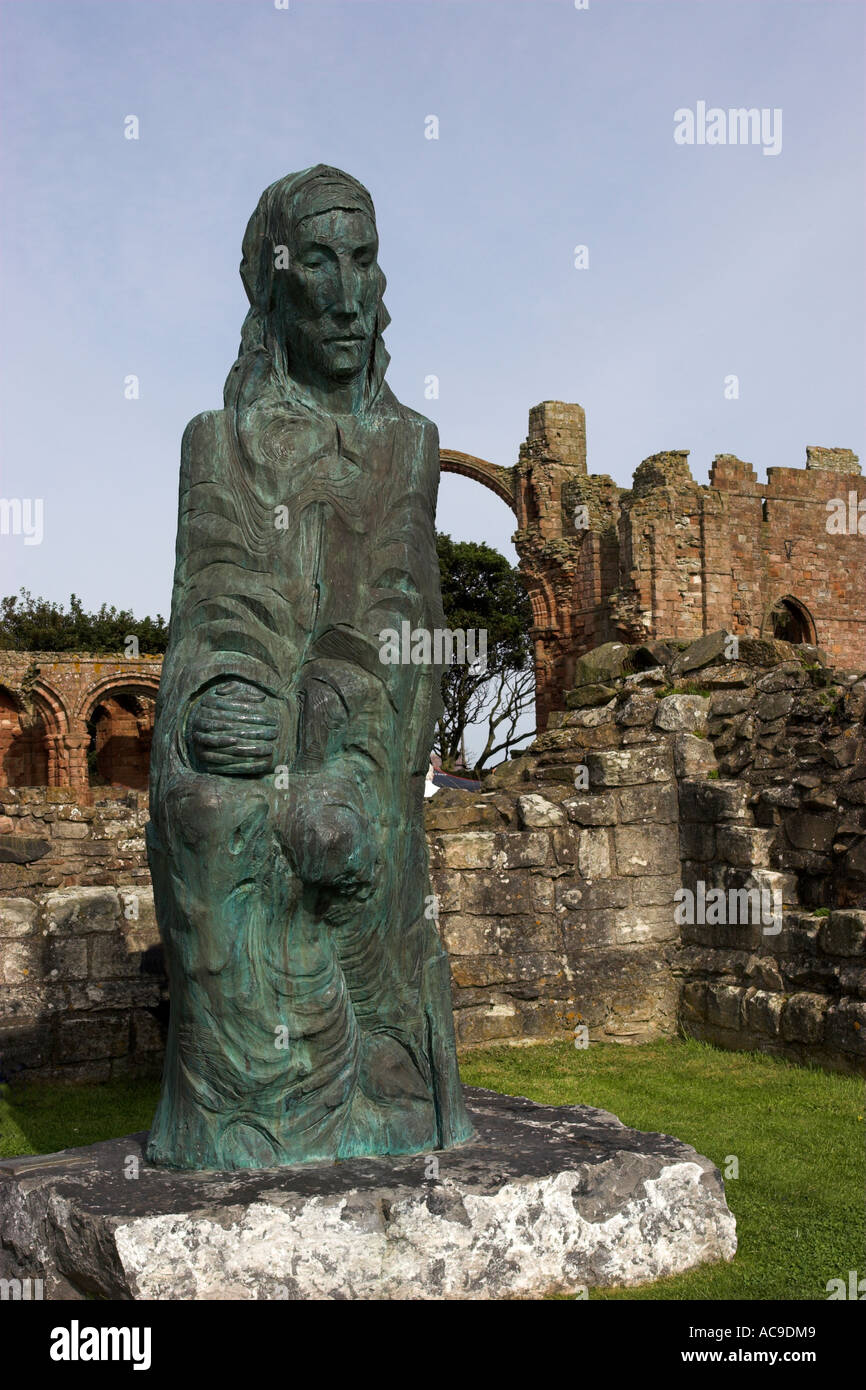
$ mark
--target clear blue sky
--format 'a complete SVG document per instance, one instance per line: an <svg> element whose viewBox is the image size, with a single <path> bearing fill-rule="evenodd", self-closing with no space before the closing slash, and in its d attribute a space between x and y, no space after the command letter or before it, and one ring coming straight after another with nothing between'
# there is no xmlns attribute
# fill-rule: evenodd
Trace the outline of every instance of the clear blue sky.
<svg viewBox="0 0 866 1390"><path fill-rule="evenodd" d="M2 593L24 585L39 595L169 612L180 435L190 416L218 405L246 306L237 269L244 226L263 187L284 173L322 161L342 166L368 185L376 203L389 310L390 383L401 399L437 419L443 444L508 465L516 459L530 405L548 397L581 402L587 413L590 468L627 484L639 460L662 448L690 448L693 474L703 481L715 452L734 452L759 466L803 464L808 443L864 448L864 6L860 0L591 0L587 11L566 0L291 1L287 12L268 0L6 0L0 6L3 357L0 375L0 496L44 498L45 532L41 546L1 537ZM677 146L672 113L697 104L782 108L782 152L773 158L754 146ZM511 553L512 515L492 494L463 479L443 479L439 525L459 538L483 538ZM124 400L124 377L140 377L140 400ZM739 376L740 399L724 399L724 376ZM589 269L573 268L575 244L589 246ZM425 401L424 378L440 377L440 399ZM140 140L124 139L124 117L139 117ZM425 117L438 116L440 139L424 139Z"/></svg>

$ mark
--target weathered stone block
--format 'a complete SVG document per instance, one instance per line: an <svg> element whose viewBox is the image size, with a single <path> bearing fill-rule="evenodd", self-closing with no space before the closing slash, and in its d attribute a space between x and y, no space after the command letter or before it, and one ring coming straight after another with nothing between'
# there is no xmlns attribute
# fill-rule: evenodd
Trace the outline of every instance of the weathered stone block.
<svg viewBox="0 0 866 1390"><path fill-rule="evenodd" d="M784 820L785 833L795 849L819 854L828 852L832 845L835 833L836 818L834 816L810 814L805 812L798 812Z"/></svg>
<svg viewBox="0 0 866 1390"><path fill-rule="evenodd" d="M643 906L632 908L630 914L623 914L617 928L617 944L623 946L648 942L665 942L674 941L679 938L679 929L674 919L673 904L662 907Z"/></svg>
<svg viewBox="0 0 866 1390"><path fill-rule="evenodd" d="M537 794L528 794L517 797L518 824L524 828L540 828L566 825L566 814L562 807Z"/></svg>
<svg viewBox="0 0 866 1390"><path fill-rule="evenodd" d="M782 992L784 988L784 981L776 960L771 956L762 956L750 955L747 960L743 972L749 983L759 989L774 992Z"/></svg>
<svg viewBox="0 0 866 1390"><path fill-rule="evenodd" d="M56 822L54 829L54 835L60 839L86 839L91 833L89 824L70 820Z"/></svg>
<svg viewBox="0 0 866 1390"><path fill-rule="evenodd" d="M503 824L502 814L492 801L481 802L469 799L469 794L444 787L433 797L425 800L424 813L425 827L429 830L455 830L473 826L497 828Z"/></svg>
<svg viewBox="0 0 866 1390"><path fill-rule="evenodd" d="M578 827L570 825L564 828L555 829L552 833L554 853L557 863L561 865L571 865L577 862L580 844L581 831Z"/></svg>
<svg viewBox="0 0 866 1390"><path fill-rule="evenodd" d="M747 816L749 788L745 783L732 781L710 781L700 778L681 780L679 787L680 816L683 823L705 821L713 824L721 820L744 820Z"/></svg>
<svg viewBox="0 0 866 1390"><path fill-rule="evenodd" d="M624 729L621 739L621 743L623 747L639 746L643 747L649 744L663 743L667 736L662 732L654 730L648 727L633 727Z"/></svg>
<svg viewBox="0 0 866 1390"><path fill-rule="evenodd" d="M39 978L40 971L39 942L33 938L23 937L4 941L0 950L0 983L10 986L22 985Z"/></svg>
<svg viewBox="0 0 866 1390"><path fill-rule="evenodd" d="M723 824L718 827L716 835L716 851L718 858L732 865L745 868L770 866L770 853L777 833L775 830L731 824Z"/></svg>
<svg viewBox="0 0 866 1390"><path fill-rule="evenodd" d="M781 1032L784 1040L811 1045L818 1045L823 1039L825 1016L830 1002L824 994L801 992L789 996L783 1007L781 1015Z"/></svg>
<svg viewBox="0 0 866 1390"><path fill-rule="evenodd" d="M746 1027L755 1032L768 1037L776 1037L779 1033L784 1000L783 995L750 987L745 991L743 1001L743 1014Z"/></svg>
<svg viewBox="0 0 866 1390"><path fill-rule="evenodd" d="M636 691L628 696L616 713L616 723L621 726L628 727L651 725L656 716L658 703L652 692Z"/></svg>
<svg viewBox="0 0 866 1390"><path fill-rule="evenodd" d="M613 825L618 819L615 799L613 793L599 792L572 797L562 802L562 808L566 813L569 820L583 826L594 826Z"/></svg>
<svg viewBox="0 0 866 1390"><path fill-rule="evenodd" d="M438 924L440 935L450 956L477 955L486 954L495 948L496 938L496 920L456 913L444 913L439 916Z"/></svg>
<svg viewBox="0 0 866 1390"><path fill-rule="evenodd" d="M587 880L603 879L609 877L611 873L609 834L608 830L603 828L585 828L580 831L578 859L578 867L581 874Z"/></svg>
<svg viewBox="0 0 866 1390"><path fill-rule="evenodd" d="M750 704L750 694L743 690L723 690L714 691L710 698L709 713L711 717L722 717L740 714L747 710Z"/></svg>
<svg viewBox="0 0 866 1390"><path fill-rule="evenodd" d="M440 867L456 869L489 868L495 867L496 835L490 831L467 831L453 834L437 834L432 837L430 843L431 864Z"/></svg>
<svg viewBox="0 0 866 1390"><path fill-rule="evenodd" d="M136 977L141 971L141 961L138 952L130 952L125 938L122 932L118 931L110 935L102 934L92 937L89 942L89 974L94 981L121 977Z"/></svg>
<svg viewBox="0 0 866 1390"><path fill-rule="evenodd" d="M619 826L614 828L616 864L618 873L625 875L646 875L660 865L679 863L679 837L675 826L645 824L647 825Z"/></svg>
<svg viewBox="0 0 866 1390"><path fill-rule="evenodd" d="M551 882L518 870L499 873L483 871L459 872L455 883L456 899L464 912L490 916L498 914L526 913L532 911L551 911L553 906L553 887Z"/></svg>
<svg viewBox="0 0 866 1390"><path fill-rule="evenodd" d="M618 750L592 751L587 753L586 760L591 786L603 788L638 785L643 783L671 781L674 775L673 762L670 750L665 744Z"/></svg>
<svg viewBox="0 0 866 1390"><path fill-rule="evenodd" d="M131 1017L133 1033L132 1051L135 1058L140 1058L144 1054L156 1054L159 1058L164 1047L164 1040L165 1028L153 1014L148 1009L136 1009Z"/></svg>
<svg viewBox="0 0 866 1390"><path fill-rule="evenodd" d="M0 938L24 937L34 932L37 926L38 906L36 902L27 898L0 898Z"/></svg>
<svg viewBox="0 0 866 1390"><path fill-rule="evenodd" d="M522 1099L468 1088L465 1099L477 1136L466 1144L437 1153L437 1176L429 1178L427 1157L363 1159L241 1174L180 1174L146 1164L141 1134L43 1159L2 1160L0 1168L0 1233L4 1279L26 1272L43 1278L48 1299L296 1300L411 1300L535 1298L590 1286L631 1285L684 1271L708 1260L731 1259L736 1249L735 1223L726 1205L720 1174L711 1162L675 1138L626 1129L613 1114L588 1107L543 1107ZM132 1154L142 1176L136 1184L118 1180ZM141 1189L152 1195L142 1206Z"/></svg>
<svg viewBox="0 0 866 1390"><path fill-rule="evenodd" d="M784 662L764 676L760 677L756 683L756 690L763 692L774 693L780 691L801 689L807 683L807 676L800 661Z"/></svg>
<svg viewBox="0 0 866 1390"><path fill-rule="evenodd" d="M728 646L729 636L727 630L721 629L705 635L693 642L674 659L671 670L675 676L709 665L725 658Z"/></svg>
<svg viewBox="0 0 866 1390"><path fill-rule="evenodd" d="M690 733L706 731L709 706L709 698L693 695L676 693L656 701L655 723L658 728L668 731Z"/></svg>
<svg viewBox="0 0 866 1390"><path fill-rule="evenodd" d="M40 915L43 927L49 931L92 932L97 931L115 931L120 915L120 908L116 890L108 887L74 887L58 890L47 895L43 901Z"/></svg>
<svg viewBox="0 0 866 1390"><path fill-rule="evenodd" d="M541 867L551 862L551 836L548 830L530 831L500 832L496 837L496 845L495 862L508 869L524 867ZM559 830L554 830L553 835L563 833Z"/></svg>
<svg viewBox="0 0 866 1390"><path fill-rule="evenodd" d="M86 979L88 974L87 951L87 940L83 937L66 939L49 936L46 965L47 977L61 981Z"/></svg>
<svg viewBox="0 0 866 1390"><path fill-rule="evenodd" d="M595 879L590 882L580 882L578 887L572 878L563 878L557 882L557 910L564 908L568 910L583 909L603 909L629 906L632 884L638 881L621 878L607 878Z"/></svg>
<svg viewBox="0 0 866 1390"><path fill-rule="evenodd" d="M679 1012L681 1020L687 1027L689 1023L703 1020L706 1016L707 1010L707 999L708 983L703 980L687 980L682 987L679 1002Z"/></svg>
<svg viewBox="0 0 866 1390"><path fill-rule="evenodd" d="M489 1005L479 1005L455 1009L455 1032L458 1045L469 1046L520 1038L522 1017L514 1001Z"/></svg>
<svg viewBox="0 0 866 1390"><path fill-rule="evenodd" d="M692 860L709 861L715 859L715 846L716 828L708 823L680 823L680 851L683 858Z"/></svg>
<svg viewBox="0 0 866 1390"><path fill-rule="evenodd" d="M672 922L674 910L674 894L680 885L680 874L649 874L633 879L632 884L632 901L636 907L656 906L668 909Z"/></svg>
<svg viewBox="0 0 866 1390"><path fill-rule="evenodd" d="M127 1018L110 1014L81 1018L67 1017L60 1020L58 1040L59 1059L66 1063L84 1062L122 1056L127 1052L129 1041L129 1024Z"/></svg>
<svg viewBox="0 0 866 1390"><path fill-rule="evenodd" d="M534 981L563 975L564 956L548 952L536 952L513 956L498 952L494 955L486 956L460 957L454 961L452 973L455 984L459 987L483 987L521 981Z"/></svg>
<svg viewBox="0 0 866 1390"><path fill-rule="evenodd" d="M565 697L565 702L567 709L572 710L605 705L615 697L617 692L615 687L603 684L587 684L568 692Z"/></svg>
<svg viewBox="0 0 866 1390"><path fill-rule="evenodd" d="M825 1031L824 1038L826 1046L857 1058L866 1057L866 1002L849 999L842 999L836 1004L831 1004L825 1015Z"/></svg>
<svg viewBox="0 0 866 1390"><path fill-rule="evenodd" d="M629 649L626 644L617 642L607 642L583 654L576 663L574 681L575 687L602 682L621 676L629 656Z"/></svg>
<svg viewBox="0 0 866 1390"><path fill-rule="evenodd" d="M853 909L832 911L821 926L819 938L820 948L825 954L846 957L866 954L866 911Z"/></svg>
<svg viewBox="0 0 866 1390"><path fill-rule="evenodd" d="M657 783L625 788L618 792L619 812L619 822L626 823L648 820L657 823L676 822L678 811L676 784L672 783Z"/></svg>
<svg viewBox="0 0 866 1390"><path fill-rule="evenodd" d="M25 835L17 834L0 834L0 863L27 865L42 859L50 850L50 842L47 838Z"/></svg>
<svg viewBox="0 0 866 1390"><path fill-rule="evenodd" d="M688 733L677 733L674 737L674 756L677 778L690 778L716 770L718 765L711 741Z"/></svg>
<svg viewBox="0 0 866 1390"><path fill-rule="evenodd" d="M561 924L566 952L572 965L575 953L595 952L602 948L616 945L618 940L618 929L625 919L624 912L630 909L588 909L572 911L562 915Z"/></svg>
<svg viewBox="0 0 866 1390"><path fill-rule="evenodd" d="M562 719L562 727L569 729L575 728L580 729L600 726L614 722L615 700L612 699L605 705L594 708L578 710L566 713Z"/></svg>
<svg viewBox="0 0 866 1390"><path fill-rule="evenodd" d="M108 1011L122 1013L128 1017L131 1011L138 1007L157 1007L167 996L167 991L159 979L153 976L137 975L96 980L88 977L83 981L68 981L63 987L66 996L60 1009L72 1011Z"/></svg>
<svg viewBox="0 0 866 1390"><path fill-rule="evenodd" d="M707 1021L718 1026L736 1030L740 1027L743 1007L743 1001L746 991L739 987L712 983L707 987Z"/></svg>
<svg viewBox="0 0 866 1390"><path fill-rule="evenodd" d="M780 692L763 694L756 702L756 712L759 719L767 723L784 718L790 713L794 703L792 695L786 691L778 691Z"/></svg>

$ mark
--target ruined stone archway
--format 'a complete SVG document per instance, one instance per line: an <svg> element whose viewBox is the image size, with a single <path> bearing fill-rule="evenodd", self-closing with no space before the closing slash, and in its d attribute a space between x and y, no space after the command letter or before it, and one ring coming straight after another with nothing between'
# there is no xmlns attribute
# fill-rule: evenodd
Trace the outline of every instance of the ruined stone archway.
<svg viewBox="0 0 866 1390"><path fill-rule="evenodd" d="M531 631L536 689L536 724L542 730L552 709L557 708L574 666L577 633L584 637L583 646L592 645L594 629L574 600L575 594L590 593L591 585L581 581L581 573L594 558L593 546L584 547L585 533L577 534L571 518L577 498L575 491L586 478L585 418L580 405L547 401L529 411L529 434L515 465L506 469L479 457L448 449L439 451L442 471L463 475L492 490L513 511L518 525L513 540L519 559L519 569L532 606L533 619Z"/></svg>
<svg viewBox="0 0 866 1390"><path fill-rule="evenodd" d="M517 490L514 468L506 468L477 457L452 450L440 450L440 465L443 472L449 472L470 478L493 491L517 516Z"/></svg>
<svg viewBox="0 0 866 1390"><path fill-rule="evenodd" d="M41 681L29 680L26 687L14 688L0 684L0 786L15 787L57 786L62 784L65 772L63 737L67 724L66 712L59 698Z"/></svg>
<svg viewBox="0 0 866 1390"><path fill-rule="evenodd" d="M114 674L98 682L85 693L78 711L78 720L85 733L83 751L88 785L112 785L143 791L147 790L158 681L146 677L122 681Z"/></svg>
<svg viewBox="0 0 866 1390"><path fill-rule="evenodd" d="M518 550L519 568L532 608L532 624L530 631L533 644L533 666L535 682L536 718L539 706L539 694L544 688L550 674L546 651L546 642L555 625L555 604L550 586L537 574L526 566L521 545L521 534L519 530L514 539ZM453 450L440 450L440 464L442 471L466 477L489 489L509 507L520 526L526 509L522 502L521 479L516 468L504 468L481 458Z"/></svg>

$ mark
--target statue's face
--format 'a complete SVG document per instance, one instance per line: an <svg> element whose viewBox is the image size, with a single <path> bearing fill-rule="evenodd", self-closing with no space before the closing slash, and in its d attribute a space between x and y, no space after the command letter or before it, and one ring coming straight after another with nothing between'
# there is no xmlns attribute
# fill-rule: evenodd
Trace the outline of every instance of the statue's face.
<svg viewBox="0 0 866 1390"><path fill-rule="evenodd" d="M367 367L375 334L379 292L379 274L376 260L378 241L374 223L364 212L335 209L303 218L297 226L288 269L279 274L283 280L290 360L302 363L307 377L315 381L348 383L358 377Z"/></svg>

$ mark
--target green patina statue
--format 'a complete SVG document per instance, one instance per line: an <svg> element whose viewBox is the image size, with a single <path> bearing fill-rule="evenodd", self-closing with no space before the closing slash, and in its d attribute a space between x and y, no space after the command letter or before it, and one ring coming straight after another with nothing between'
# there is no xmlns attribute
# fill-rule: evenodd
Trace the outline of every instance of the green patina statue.
<svg viewBox="0 0 866 1390"><path fill-rule="evenodd" d="M384 277L378 266L374 207L366 189L338 169L321 165L281 179L265 190L245 234L241 274L250 303L238 357L226 381L224 409L196 416L183 439L177 547L169 646L163 669L152 754L148 846L157 913L170 974L171 1014L163 1086L147 1149L150 1161L179 1168L234 1170L450 1147L471 1137L456 1062L447 957L440 943L430 893L422 815L424 782L440 699L439 667L382 662L380 631L443 627L434 527L439 468L437 429L430 421L401 405L386 384Z"/></svg>

